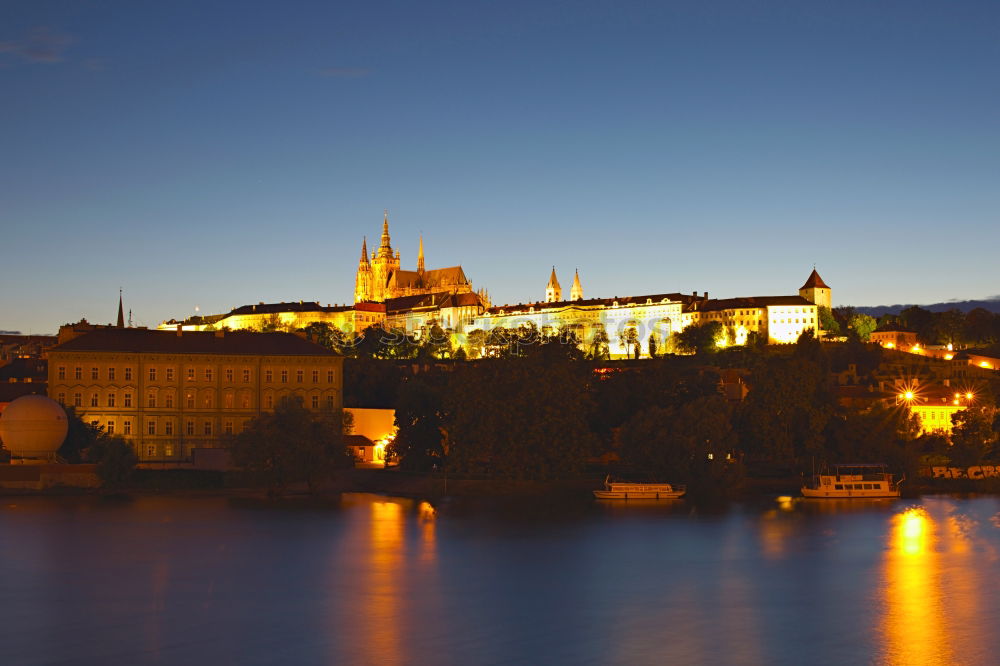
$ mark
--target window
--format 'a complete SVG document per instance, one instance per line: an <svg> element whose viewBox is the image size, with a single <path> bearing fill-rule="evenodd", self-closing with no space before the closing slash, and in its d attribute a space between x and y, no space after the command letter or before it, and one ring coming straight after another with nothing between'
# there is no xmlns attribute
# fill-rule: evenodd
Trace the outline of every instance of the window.
<svg viewBox="0 0 1000 666"><path fill-rule="evenodd" d="M327 371L327 383L333 383L334 379L334 373L332 370L328 370L330 371Z"/></svg>
<svg viewBox="0 0 1000 666"><path fill-rule="evenodd" d="M65 366L59 366L58 369L58 379L63 380L67 379L66 378L66 370Z"/></svg>
<svg viewBox="0 0 1000 666"><path fill-rule="evenodd" d="M115 432L115 421L108 421L106 425L106 432L109 434L114 434Z"/></svg>
<svg viewBox="0 0 1000 666"><path fill-rule="evenodd" d="M319 405L319 397L318 395L315 395L311 396L311 408L316 409L318 409Z"/></svg>
<svg viewBox="0 0 1000 666"><path fill-rule="evenodd" d="M190 420L186 422L186 435L193 436L195 432L195 426L194 421Z"/></svg>
<svg viewBox="0 0 1000 666"><path fill-rule="evenodd" d="M233 421L226 421L224 424L224 431L226 435L232 435L234 431L233 426Z"/></svg>
<svg viewBox="0 0 1000 666"><path fill-rule="evenodd" d="M266 371L265 369L265 382L272 382L273 380L273 372L271 369L267 369Z"/></svg>
<svg viewBox="0 0 1000 666"><path fill-rule="evenodd" d="M59 392L57 396L57 400L62 404L66 404L65 399L65 393L63 392Z"/></svg>
<svg viewBox="0 0 1000 666"><path fill-rule="evenodd" d="M132 394L129 392L125 392L123 399L123 407L132 407Z"/></svg>
<svg viewBox="0 0 1000 666"><path fill-rule="evenodd" d="M224 397L224 403L226 408L233 408L234 404L234 397L232 393L226 393Z"/></svg>
<svg viewBox="0 0 1000 666"><path fill-rule="evenodd" d="M156 393L149 393L147 399L147 407L154 408L156 407Z"/></svg>
<svg viewBox="0 0 1000 666"><path fill-rule="evenodd" d="M296 382L301 384L304 380L304 371L302 370L297 370L296 373Z"/></svg>
<svg viewBox="0 0 1000 666"><path fill-rule="evenodd" d="M131 421L129 420L125 420L123 426L123 433L126 435L131 435L132 431L131 425Z"/></svg>
<svg viewBox="0 0 1000 666"><path fill-rule="evenodd" d="M187 380L190 381L194 381L195 377L195 369L192 367L188 367L187 370Z"/></svg>
<svg viewBox="0 0 1000 666"><path fill-rule="evenodd" d="M244 393L241 397L241 407L245 409L250 407L250 400L249 395L248 395Z"/></svg>
<svg viewBox="0 0 1000 666"><path fill-rule="evenodd" d="M173 448L172 444L166 444L164 448L164 455L167 457L172 457L173 455Z"/></svg>
<svg viewBox="0 0 1000 666"><path fill-rule="evenodd" d="M154 367L150 367L148 370L149 381L156 381L157 377L157 369Z"/></svg>
<svg viewBox="0 0 1000 666"><path fill-rule="evenodd" d="M124 378L127 382L132 380L132 368L127 366L124 370Z"/></svg>
<svg viewBox="0 0 1000 666"><path fill-rule="evenodd" d="M311 375L311 377L312 383L319 383L319 371L317 370L312 370Z"/></svg>
<svg viewBox="0 0 1000 666"><path fill-rule="evenodd" d="M835 484L835 490L843 490L843 484Z"/></svg>
<svg viewBox="0 0 1000 666"><path fill-rule="evenodd" d="M78 366L77 366L74 371L74 378L78 380L82 379L82 368Z"/></svg>
<svg viewBox="0 0 1000 666"><path fill-rule="evenodd" d="M116 407L116 393L109 393L107 396L107 407Z"/></svg>
<svg viewBox="0 0 1000 666"><path fill-rule="evenodd" d="M96 367L92 367L91 370L91 380L98 380L99 378L99 369Z"/></svg>
<svg viewBox="0 0 1000 666"><path fill-rule="evenodd" d="M233 382L234 378L234 373L233 369L227 367L226 372L226 381L229 382Z"/></svg>
<svg viewBox="0 0 1000 666"><path fill-rule="evenodd" d="M269 395L266 395L264 399L264 404L265 408L269 409L273 407L273 396Z"/></svg>
<svg viewBox="0 0 1000 666"><path fill-rule="evenodd" d="M213 396L210 394L206 394L203 401L204 407L208 408L212 407L213 403Z"/></svg>
<svg viewBox="0 0 1000 666"><path fill-rule="evenodd" d="M165 377L166 381L173 381L174 379L174 369L173 367L169 367L165 369Z"/></svg>
<svg viewBox="0 0 1000 666"><path fill-rule="evenodd" d="M326 397L326 405L327 409L332 410L334 406L334 398L331 394Z"/></svg>
<svg viewBox="0 0 1000 666"><path fill-rule="evenodd" d="M193 392L186 393L186 406L189 408L195 408L195 400Z"/></svg>
<svg viewBox="0 0 1000 666"><path fill-rule="evenodd" d="M206 368L204 371L204 377L205 381L212 381L213 379L213 369L211 368Z"/></svg>
<svg viewBox="0 0 1000 666"><path fill-rule="evenodd" d="M149 444L146 449L146 453L147 457L154 457L156 454L156 448L154 444Z"/></svg>
<svg viewBox="0 0 1000 666"><path fill-rule="evenodd" d="M168 392L165 396L165 407L168 408L173 408L173 394Z"/></svg>
<svg viewBox="0 0 1000 666"><path fill-rule="evenodd" d="M250 381L250 370L248 369L243 369L243 382L245 383L249 383Z"/></svg>
<svg viewBox="0 0 1000 666"><path fill-rule="evenodd" d="M207 421L204 423L204 427L203 431L205 436L211 436L212 434L212 425L211 421Z"/></svg>
<svg viewBox="0 0 1000 666"><path fill-rule="evenodd" d="M164 435L173 435L173 421L167 420L164 425ZM167 455L170 455L169 450Z"/></svg>
<svg viewBox="0 0 1000 666"><path fill-rule="evenodd" d="M107 371L109 381L114 381L116 372L114 367L109 367Z"/></svg>
<svg viewBox="0 0 1000 666"><path fill-rule="evenodd" d="M284 370L281 370L281 383L288 383L288 372L286 369L282 369Z"/></svg>
<svg viewBox="0 0 1000 666"><path fill-rule="evenodd" d="M152 420L147 420L147 435L156 435L156 422Z"/></svg>
<svg viewBox="0 0 1000 666"><path fill-rule="evenodd" d="M90 406L93 407L97 407L98 405L98 401L99 397L97 393L92 393L90 399Z"/></svg>

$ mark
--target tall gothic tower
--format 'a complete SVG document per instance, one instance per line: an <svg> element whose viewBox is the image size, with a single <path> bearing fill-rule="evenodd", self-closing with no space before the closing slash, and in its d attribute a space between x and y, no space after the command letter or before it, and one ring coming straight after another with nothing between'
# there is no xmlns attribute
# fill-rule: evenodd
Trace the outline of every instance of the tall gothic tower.
<svg viewBox="0 0 1000 666"><path fill-rule="evenodd" d="M558 302L562 300L562 292L553 266L549 281L546 288L545 302Z"/></svg>
<svg viewBox="0 0 1000 666"><path fill-rule="evenodd" d="M573 301L583 300L583 289L578 274L578 270L576 270L572 287L571 286L570 300Z"/></svg>
<svg viewBox="0 0 1000 666"><path fill-rule="evenodd" d="M422 275L425 271L424 249L423 244L422 235L420 235L419 242L419 247L417 261L417 271Z"/></svg>
<svg viewBox="0 0 1000 666"><path fill-rule="evenodd" d="M388 225L388 214L386 209L382 230L380 246L377 252L372 252L372 276L373 280L372 295L372 300L380 302L384 301L390 296L387 292L387 283L393 272L399 269L400 263L400 256L398 252L394 253L391 246Z"/></svg>
<svg viewBox="0 0 1000 666"><path fill-rule="evenodd" d="M373 278L371 265L369 261L365 237L363 243L359 265L357 270L356 279L355 294L354 299L355 303L364 302L372 300L372 296Z"/></svg>

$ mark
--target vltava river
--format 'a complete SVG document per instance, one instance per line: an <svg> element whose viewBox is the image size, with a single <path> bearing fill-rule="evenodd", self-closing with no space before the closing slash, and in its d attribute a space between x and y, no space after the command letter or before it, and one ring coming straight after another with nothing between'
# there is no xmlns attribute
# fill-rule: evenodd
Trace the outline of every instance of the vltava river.
<svg viewBox="0 0 1000 666"><path fill-rule="evenodd" d="M735 506L716 514L694 513L686 503L646 506L585 503L567 510L540 506L501 511L364 495L346 495L339 504L308 508L266 508L221 498L137 498L129 502L94 498L0 497L0 664L546 664L582 664L988 664L1000 662L1000 502L995 498L959 499L943 497L858 504L800 500Z"/></svg>

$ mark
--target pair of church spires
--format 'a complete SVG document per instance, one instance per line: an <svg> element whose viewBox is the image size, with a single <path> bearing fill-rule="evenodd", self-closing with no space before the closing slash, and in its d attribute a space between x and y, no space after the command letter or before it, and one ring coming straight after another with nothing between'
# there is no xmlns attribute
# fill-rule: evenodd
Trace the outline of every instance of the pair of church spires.
<svg viewBox="0 0 1000 666"><path fill-rule="evenodd" d="M554 266L553 265L549 281L546 287L545 298L545 302L558 302L562 301L562 290L557 278ZM570 301L574 301L583 300L583 290L577 269L575 273L574 279L570 294Z"/></svg>
<svg viewBox="0 0 1000 666"><path fill-rule="evenodd" d="M380 246L378 251L371 254L371 261L378 258L399 259L399 251L393 254L390 242L390 237L388 227L388 213L386 208L384 215L383 227ZM417 271L421 274L425 272L425 267L424 250L422 236L420 234L417 262ZM367 240L364 236L361 253L360 264L365 265L370 265L367 247Z"/></svg>

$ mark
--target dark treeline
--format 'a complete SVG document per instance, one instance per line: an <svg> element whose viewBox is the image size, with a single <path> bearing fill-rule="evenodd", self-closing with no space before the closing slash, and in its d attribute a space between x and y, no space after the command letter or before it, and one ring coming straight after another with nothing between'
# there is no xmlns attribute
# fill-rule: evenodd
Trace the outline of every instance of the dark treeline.
<svg viewBox="0 0 1000 666"><path fill-rule="evenodd" d="M862 375L878 366L880 350L857 342L826 346L805 335L797 344L781 348L736 349L711 355L603 363L583 358L554 341L529 347L520 357L448 365L450 371L396 376L397 436L393 451L401 468L501 478L542 480L568 477L603 466L623 474L685 482L708 492L736 487L747 472L798 473L832 462L886 462L900 472L914 474L920 464L969 463L997 459L995 401L985 386L976 408L960 413L951 442L938 435L918 436L918 423L904 406L875 406L862 410L845 408L838 403L834 372L853 364ZM749 370L749 393L743 402L728 401L720 392L719 373L724 365L739 365Z"/></svg>
<svg viewBox="0 0 1000 666"><path fill-rule="evenodd" d="M915 332L919 342L926 345L951 344L957 348L972 347L988 347L1000 343L1000 314L981 308L976 308L966 312L956 309L933 311L917 306L910 306L896 313L886 313L876 318L849 307L835 308L832 312L832 320L824 318L824 329L836 335L855 335L864 340L875 330L905 330Z"/></svg>

